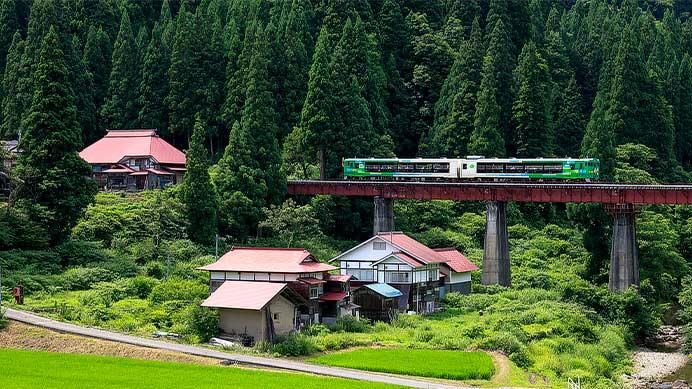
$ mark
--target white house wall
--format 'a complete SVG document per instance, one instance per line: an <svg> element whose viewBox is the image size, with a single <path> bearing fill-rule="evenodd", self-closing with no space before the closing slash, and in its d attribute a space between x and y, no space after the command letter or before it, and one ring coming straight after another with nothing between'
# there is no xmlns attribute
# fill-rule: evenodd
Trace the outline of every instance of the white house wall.
<svg viewBox="0 0 692 389"><path fill-rule="evenodd" d="M449 283L471 282L471 273L469 272L459 273L461 272L450 272L449 279Z"/></svg>

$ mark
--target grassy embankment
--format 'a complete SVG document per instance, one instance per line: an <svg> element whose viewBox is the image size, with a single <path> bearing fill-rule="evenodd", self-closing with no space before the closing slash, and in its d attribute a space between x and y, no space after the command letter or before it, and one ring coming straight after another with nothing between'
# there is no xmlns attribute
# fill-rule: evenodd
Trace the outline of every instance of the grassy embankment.
<svg viewBox="0 0 692 389"><path fill-rule="evenodd" d="M441 350L376 349L359 349L350 351L323 355L309 360L311 362L326 365L379 372L458 380L475 379L491 379L494 369L492 358L484 352L468 352ZM430 363L422 363L426 360Z"/></svg>
<svg viewBox="0 0 692 389"><path fill-rule="evenodd" d="M275 388L298 387L321 388L385 388L394 387L388 385L333 378L327 378L291 373L279 373L229 367L205 366L169 362L149 361L135 359L6 349L0 349L0 387L17 389L32 388L59 388L64 389L93 387L104 388L126 388L130 389L143 388L209 388L230 385L235 388Z"/></svg>

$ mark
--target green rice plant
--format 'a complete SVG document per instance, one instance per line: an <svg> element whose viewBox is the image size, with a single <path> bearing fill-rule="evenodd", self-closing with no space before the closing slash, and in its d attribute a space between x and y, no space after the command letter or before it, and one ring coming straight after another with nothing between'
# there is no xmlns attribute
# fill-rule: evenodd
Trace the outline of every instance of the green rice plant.
<svg viewBox="0 0 692 389"><path fill-rule="evenodd" d="M476 379L483 379L487 380L491 378L495 370L491 357L483 352L470 352L438 350L404 349L360 349L356 350L323 355L308 361L325 365L388 373L459 380Z"/></svg>

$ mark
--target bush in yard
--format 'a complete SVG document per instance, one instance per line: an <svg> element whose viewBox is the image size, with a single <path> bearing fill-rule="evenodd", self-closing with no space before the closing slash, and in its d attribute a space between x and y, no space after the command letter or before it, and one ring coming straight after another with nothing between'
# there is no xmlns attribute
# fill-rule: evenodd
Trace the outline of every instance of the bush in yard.
<svg viewBox="0 0 692 389"><path fill-rule="evenodd" d="M98 282L102 282L113 281L116 277L114 273L108 270L101 268L86 268L80 267L69 269L61 275L66 288L72 290L84 290L89 289Z"/></svg>
<svg viewBox="0 0 692 389"><path fill-rule="evenodd" d="M66 267L75 266L84 266L91 263L99 263L109 259L109 255L100 242L93 242L73 240L69 240L52 249L61 258L61 265Z"/></svg>
<svg viewBox="0 0 692 389"><path fill-rule="evenodd" d="M5 309L0 307L0 329L2 329L6 327L8 323L8 321L5 317L6 311Z"/></svg>
<svg viewBox="0 0 692 389"><path fill-rule="evenodd" d="M217 310L199 306L195 306L191 311L189 322L190 330L198 337L200 341L205 342L207 341L216 335L218 331L219 315Z"/></svg>
<svg viewBox="0 0 692 389"><path fill-rule="evenodd" d="M351 315L344 315L340 317L336 320L336 322L329 328L333 331L340 331L358 333L362 333L370 331L372 327L368 321L361 319L355 317Z"/></svg>
<svg viewBox="0 0 692 389"><path fill-rule="evenodd" d="M307 336L322 336L328 334L330 331L328 326L324 324L320 323L314 323L309 325L302 330L302 333Z"/></svg>
<svg viewBox="0 0 692 389"><path fill-rule="evenodd" d="M133 261L131 259L119 257L113 257L101 262L93 263L90 264L89 267L97 267L108 270L115 274L119 278L126 278L133 277L141 273L140 267Z"/></svg>
<svg viewBox="0 0 692 389"><path fill-rule="evenodd" d="M159 303L170 301L178 301L193 302L207 297L209 293L208 286L192 280L186 280L178 278L172 278L161 282L153 288L149 296L149 298L152 302Z"/></svg>
<svg viewBox="0 0 692 389"><path fill-rule="evenodd" d="M442 300L443 308L459 308L471 311L478 311L485 310L497 300L497 296L485 294L473 294L467 295L456 292L446 293Z"/></svg>

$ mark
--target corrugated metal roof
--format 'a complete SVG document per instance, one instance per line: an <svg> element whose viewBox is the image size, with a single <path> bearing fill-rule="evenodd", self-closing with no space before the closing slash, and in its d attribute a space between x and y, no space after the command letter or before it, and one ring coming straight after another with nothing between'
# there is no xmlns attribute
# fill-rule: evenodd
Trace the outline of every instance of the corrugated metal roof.
<svg viewBox="0 0 692 389"><path fill-rule="evenodd" d="M453 271L458 272L468 272L478 270L479 268L469 260L460 252L454 248L443 248L439 249L434 250L439 253L445 257L445 262Z"/></svg>
<svg viewBox="0 0 692 389"><path fill-rule="evenodd" d="M182 165L186 164L186 158L185 154L158 136L155 130L139 129L137 130L109 130L104 137L86 148L80 152L80 157L92 164L97 164L116 163L122 160L126 156L150 156L160 163Z"/></svg>
<svg viewBox="0 0 692 389"><path fill-rule="evenodd" d="M200 270L215 271L233 271L256 272L279 273L305 273L331 271L337 268L328 264L318 262L307 250L300 248L262 248L236 247L222 256L218 261L209 265L199 268Z"/></svg>
<svg viewBox="0 0 692 389"><path fill-rule="evenodd" d="M283 283L245 281L226 281L204 301L200 304L205 307L222 308L252 310L261 310L275 297L283 291L287 284Z"/></svg>
<svg viewBox="0 0 692 389"><path fill-rule="evenodd" d="M412 238L401 232L382 232L378 234L380 238L390 242L397 247L406 253L414 257L418 260L424 263L437 262L445 262L445 258L435 251Z"/></svg>
<svg viewBox="0 0 692 389"><path fill-rule="evenodd" d="M383 296L388 298L392 298L399 297L403 295L399 290L385 283L378 283L374 284L368 284L363 286Z"/></svg>
<svg viewBox="0 0 692 389"><path fill-rule="evenodd" d="M327 292L320 296L319 299L321 301L340 301L344 299L348 296L348 292Z"/></svg>
<svg viewBox="0 0 692 389"><path fill-rule="evenodd" d="M352 277L353 276L349 275L329 274L328 274L326 279L329 281L340 282L348 282Z"/></svg>

